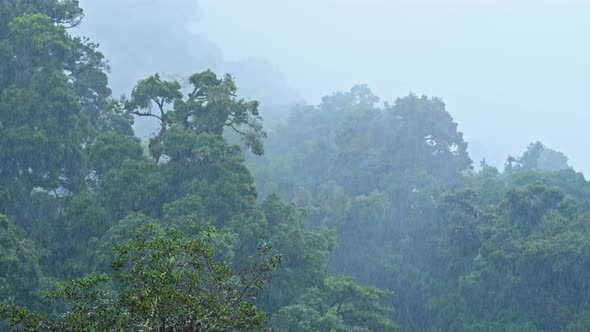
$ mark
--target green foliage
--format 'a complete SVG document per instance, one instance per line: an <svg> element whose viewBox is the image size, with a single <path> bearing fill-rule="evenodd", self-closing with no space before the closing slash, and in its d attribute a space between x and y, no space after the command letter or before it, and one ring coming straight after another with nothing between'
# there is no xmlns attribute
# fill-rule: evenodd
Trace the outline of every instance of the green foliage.
<svg viewBox="0 0 590 332"><path fill-rule="evenodd" d="M124 160L141 160L143 151L137 139L128 139L114 133L106 133L97 137L89 149L89 165L95 173L94 176L100 176L112 169L122 169Z"/></svg>
<svg viewBox="0 0 590 332"><path fill-rule="evenodd" d="M573 276L585 276L585 214L590 203L587 182L569 167L565 156L538 143L531 144L522 157L510 159L503 173L483 163L480 172L473 174L462 136L440 100L410 95L382 108L377 106L378 99L364 86L324 98L319 107L299 107L294 109L287 124L272 131L263 159L250 158L249 162L263 197L275 191L308 210L308 222L314 227L325 225L335 228L337 241L336 248L330 259L330 270L353 276L363 283L395 291L395 296L386 300L397 309L390 317L399 322L402 330L439 331L552 331L582 328L587 307L582 295L587 285ZM280 309L272 322L286 330L338 330L337 317L297 301Z"/></svg>
<svg viewBox="0 0 590 332"><path fill-rule="evenodd" d="M17 331L106 331L110 330L217 331L273 329L283 331L588 331L590 305L585 296L590 290L590 186L581 173L573 171L566 156L537 142L530 144L521 156L508 158L503 172L482 162L480 170L474 173L463 136L441 99L410 94L389 105L363 85L324 97L320 106L294 106L286 123L271 128L268 140L262 127L258 102L240 99L232 76L219 77L209 70L191 75L184 84L154 75L138 82L128 99L113 100L107 82L108 64L94 42L69 36L67 29L80 23L83 14L76 0L7 0L0 2L0 208L0 316ZM148 143L149 155L131 128L134 116L157 118L161 126ZM42 300L38 289L58 283L59 287ZM243 145L254 154L243 154Z"/></svg>
<svg viewBox="0 0 590 332"><path fill-rule="evenodd" d="M492 209L492 215L482 220L477 228L481 242L478 253L467 266L467 273L459 277L461 295L465 302L463 316L468 322L462 328L481 326L483 321L499 329L551 331L558 330L567 330L567 324L587 310L585 302L578 294L585 291L585 282L575 281L576 276L585 274L586 264L585 239L587 235L586 214L581 212L572 199L556 188L549 188L534 182L521 188L509 190L505 195L502 202ZM582 270L572 271L573 266Z"/></svg>
<svg viewBox="0 0 590 332"><path fill-rule="evenodd" d="M0 215L0 302L23 304L29 304L34 303L39 300L38 292L43 283L43 275L38 260L39 255L36 247L32 241L26 238L21 230L16 227L5 215Z"/></svg>
<svg viewBox="0 0 590 332"><path fill-rule="evenodd" d="M53 298L64 298L70 308L57 319L47 318L10 306L1 305L0 314L15 326L19 326L28 331L103 331L126 330L161 331L254 331L264 324L265 318L252 301L265 284L269 274L279 266L280 257L266 255L270 247L262 247L258 261L242 274L235 274L230 267L215 261L213 251L208 242L213 229L202 230L197 236L189 236L170 228L162 229L152 223L142 227L130 241L114 246L115 258L112 264L113 272L108 275L92 275L84 278L65 282L55 291L48 294Z"/></svg>
<svg viewBox="0 0 590 332"><path fill-rule="evenodd" d="M125 108L128 113L142 117L155 117L160 123L161 127L159 132L150 140L150 152L157 162L163 154L173 159L181 158L198 158L197 148L201 145L195 139L202 134L221 136L225 127L230 128L240 135L245 145L258 155L263 154L263 147L261 139L266 136L260 123L261 119L258 113L258 102L236 98L237 88L230 74L219 79L213 72L209 71L192 74L189 79L189 92L184 99L179 82L162 80L157 74L139 82L133 90L130 99L125 102ZM175 132L166 139L164 135L169 128L176 128ZM179 148L175 145L180 143Z"/></svg>
<svg viewBox="0 0 590 332"><path fill-rule="evenodd" d="M240 146L228 144L223 134L227 128L255 155L263 154L266 134L261 125L257 101L240 100L232 76L217 77L211 70L191 75L186 86L154 76L138 82L129 99L113 100L107 82L108 66L97 45L86 38L72 38L66 30L80 23L83 14L76 1L46 0L6 0L0 4L0 209L15 221L0 218L0 316L16 330L39 331L90 331L123 330L197 331L258 330L267 324L263 309L273 315L283 308L302 305L302 293L321 292L325 302L334 294L352 293L340 307L353 308L363 322L351 324L352 312L324 312L322 308L312 308L335 323L322 326L346 326L359 331L389 324L381 305L385 293L342 279L342 286L334 287L328 264L335 245L335 232L325 229L308 229L303 211L272 196L259 206L254 180L244 161ZM144 156L143 147L131 128L134 115L156 117L162 125L148 145L155 162ZM366 87L354 88L349 102L362 107L378 102ZM45 302L37 295L40 287L61 282ZM269 293L258 294L276 269ZM33 308L49 314L32 313Z"/></svg>
<svg viewBox="0 0 590 332"><path fill-rule="evenodd" d="M155 214L159 212L163 203L162 198L162 194L165 189L165 184L163 176L158 171L157 167L154 163L143 160L128 160L123 161L121 168L116 169L112 169L105 174L102 181L101 186L104 204L110 208L114 216L115 220L123 217L130 212L143 212ZM125 187L125 191L120 189Z"/></svg>
<svg viewBox="0 0 590 332"><path fill-rule="evenodd" d="M354 283L350 278L336 277L329 277L319 286L312 287L300 296L297 304L286 306L280 309L278 313L273 317L272 322L278 331L329 331L333 330L342 331L398 331L398 326L388 318L392 310L383 306L378 302L390 295L388 292L371 287L360 286Z"/></svg>
<svg viewBox="0 0 590 332"><path fill-rule="evenodd" d="M333 233L325 229L317 231L310 231L305 228L303 211L290 204L283 203L277 195L271 195L261 204L261 209L268 224L267 230L269 234L268 241L273 244L276 251L282 255L283 262L282 267L273 277L273 282L269 287L269 291L264 294L263 303L265 307L271 311L276 311L281 307L294 302L301 293L301 291L322 283L328 274L327 265L330 255L334 247L334 237Z"/></svg>
<svg viewBox="0 0 590 332"><path fill-rule="evenodd" d="M379 99L365 86L356 86L348 92L334 94L324 98L318 107L294 107L287 123L271 133L263 158L250 158L249 162L262 198L274 191L306 209L311 227L334 227L337 243L330 260L330 271L353 276L362 283L396 291L396 296L388 300L390 305L403 309L392 315L397 320L404 317L419 324L403 326L405 330L423 330L426 318L423 310L429 291L426 285L437 282L435 276L423 273L423 269L440 265L437 226L437 204L446 190L462 187L466 180L463 174L471 169L471 162L466 151L467 145L441 100L413 95L398 99L393 105L378 106ZM424 252L437 252L429 257Z"/></svg>
<svg viewBox="0 0 590 332"><path fill-rule="evenodd" d="M16 17L34 13L40 13L46 15L51 18L52 22L69 26L77 25L83 15L83 11L78 5L78 1L74 0L5 0L0 6L2 17L7 20L1 20L0 31L4 32L7 26ZM4 37L4 35L0 35L0 39Z"/></svg>
<svg viewBox="0 0 590 332"><path fill-rule="evenodd" d="M5 184L17 179L19 184L30 190L36 186L51 189L63 186L70 189L80 177L79 171L82 160L82 144L84 137L84 130L81 124L80 105L64 71L67 67L67 61L75 46L62 27L55 26L49 17L39 14L17 17L10 25L10 30L6 40L0 41L6 45L12 61L2 63L3 72L0 76L13 78L5 85L0 87L0 121L3 125L0 129L2 160L0 178Z"/></svg>
<svg viewBox="0 0 590 332"><path fill-rule="evenodd" d="M538 141L529 145L521 157L517 158L512 157L508 158L505 169L505 173L512 173L524 170L533 170L537 169L551 172L569 169L568 161L568 157L561 152L549 148L544 145Z"/></svg>

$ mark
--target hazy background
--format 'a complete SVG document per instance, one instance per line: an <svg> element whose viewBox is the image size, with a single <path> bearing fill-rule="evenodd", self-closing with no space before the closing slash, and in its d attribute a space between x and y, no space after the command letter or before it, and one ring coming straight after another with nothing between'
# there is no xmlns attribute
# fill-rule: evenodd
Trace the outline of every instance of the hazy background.
<svg viewBox="0 0 590 332"><path fill-rule="evenodd" d="M590 158L586 145L590 140L590 112L586 95L590 84L590 20L590 5L587 1L547 0L301 0L295 1L263 0L80 0L87 15L79 32L99 42L112 67L111 84L116 95L128 93L137 80L159 71L171 76L184 75L207 68L236 75L242 94L262 101L264 105L279 105L302 101L317 105L322 96L337 90L348 90L352 85L366 83L382 98L389 101L412 92L443 98L470 145L470 153L476 165L484 156L490 164L501 166L508 154L520 154L531 141L537 140L568 155L574 167L590 175ZM140 125L138 129L145 134L149 127Z"/></svg>

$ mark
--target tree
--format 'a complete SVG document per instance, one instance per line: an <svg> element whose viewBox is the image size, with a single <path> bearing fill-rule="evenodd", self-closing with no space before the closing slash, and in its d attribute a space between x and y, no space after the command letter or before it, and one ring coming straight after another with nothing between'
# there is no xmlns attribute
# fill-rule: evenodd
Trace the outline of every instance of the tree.
<svg viewBox="0 0 590 332"><path fill-rule="evenodd" d="M88 157L89 168L94 172L93 177L100 177L110 170L117 169L121 169L125 160L132 160L139 161L143 159L142 148L138 138L127 138L112 132L108 132L98 136L91 145L88 150Z"/></svg>
<svg viewBox="0 0 590 332"><path fill-rule="evenodd" d="M154 163L143 159L137 160L127 159L122 161L121 168L113 168L104 174L100 190L101 196L103 203L111 212L115 221L125 217L129 212L144 212L148 214L157 215L165 202L164 195L166 188L166 182L160 171Z"/></svg>
<svg viewBox="0 0 590 332"><path fill-rule="evenodd" d="M341 277L328 277L323 283L308 290L300 296L299 303L283 307L272 319L273 325L280 331L290 332L301 331L330 331L334 330L341 331L397 331L399 327L392 321L388 317L393 310L379 303L391 293L371 287L359 286L351 278Z"/></svg>
<svg viewBox="0 0 590 332"><path fill-rule="evenodd" d="M557 171L570 169L567 156L561 152L552 149L545 146L541 142L537 141L528 145L526 150L520 158L509 157L506 165L505 173L510 174L519 171L541 170L548 171Z"/></svg>
<svg viewBox="0 0 590 332"><path fill-rule="evenodd" d="M460 178L460 173L472 168L472 162L467 153L467 142L464 141L463 136L450 114L446 111L444 102L440 99L436 98L419 97L414 94L403 98L398 98L393 105L388 107L392 126L395 130L390 130L389 141L403 143L394 145L398 153L404 157L404 166L408 167L407 162L411 162L425 168L430 173L449 181L453 181L453 178Z"/></svg>
<svg viewBox="0 0 590 332"><path fill-rule="evenodd" d="M236 273L228 266L216 261L208 239L214 229L204 229L195 235L188 235L169 228L163 229L151 223L141 228L129 242L114 246L115 258L112 264L113 272L107 275L92 275L84 278L64 282L50 297L64 298L70 309L55 319L28 312L24 309L8 305L0 305L0 315L18 329L29 331L110 331L119 330L170 331L253 331L263 326L266 317L253 305L253 299L262 289L270 273L278 267L280 256L267 256L269 247L263 246L258 260L241 273Z"/></svg>
<svg viewBox="0 0 590 332"><path fill-rule="evenodd" d="M0 13L5 20L0 20L0 32L5 33L8 26L14 17L22 16L34 13L39 13L50 17L53 23L69 28L78 25L83 17L83 11L78 5L78 1L74 0L7 0L0 4ZM1 39L4 35L0 34Z"/></svg>
<svg viewBox="0 0 590 332"><path fill-rule="evenodd" d="M539 169L547 171L558 171L572 168L568 165L568 159L569 159L566 155L561 152L545 147L542 151L538 161L538 165Z"/></svg>
<svg viewBox="0 0 590 332"><path fill-rule="evenodd" d="M225 127L230 128L239 134L246 145L256 154L263 154L263 147L261 139L266 136L260 123L261 118L258 113L258 101L246 101L236 97L237 88L231 76L227 75L219 79L214 73L209 70L191 75L188 81L190 91L184 99L179 82L162 80L157 74L139 82L133 90L130 99L125 102L125 109L131 114L143 117L155 117L160 123L160 130L150 142L150 150L154 159L159 160L163 152L164 137L167 129L173 127L194 133L194 137L200 134L207 134L221 136ZM153 107L158 108L154 113ZM172 105L174 109L167 109Z"/></svg>
<svg viewBox="0 0 590 332"><path fill-rule="evenodd" d="M293 303L300 295L302 290L321 284L328 275L328 262L334 247L335 241L333 232L326 229L316 230L310 230L306 228L304 212L292 204L282 202L277 195L272 195L265 199L260 208L268 224L265 230L268 242L273 244L273 248L282 255L282 266L273 277L273 282L269 287L269 291L263 294L262 301L263 307L267 310L274 312L286 305Z"/></svg>
<svg viewBox="0 0 590 332"><path fill-rule="evenodd" d="M35 14L16 18L10 25L7 39L0 41L1 49L7 50L10 60L0 65L4 70L0 76L13 78L4 88L0 87L0 121L3 125L0 129L0 160L2 164L0 171L0 180L7 185L15 180L28 191L35 187L53 189L61 187L72 189L79 180L82 160L82 144L84 140L84 129L81 125L81 107L64 71L67 61L74 47L74 43L65 32L63 27L55 26L49 17L39 14Z"/></svg>
<svg viewBox="0 0 590 332"><path fill-rule="evenodd" d="M44 281L43 273L39 264L38 252L35 244L24 236L24 232L15 225L4 215L0 215L0 303L17 303L23 305L38 302L39 298L38 292Z"/></svg>
<svg viewBox="0 0 590 332"><path fill-rule="evenodd" d="M107 66L103 56L97 49L98 45L85 38L72 38L66 30L79 24L84 14L77 1L63 0L8 0L0 3L0 162L0 184L12 199L3 209L19 226L30 222L20 218L29 207L33 189L50 192L60 204L59 209L64 209L66 203L75 193L86 189L85 180L88 176L87 151L98 135L110 132L129 138L133 136L129 118L116 113L116 103L109 99L111 92L107 85Z"/></svg>
<svg viewBox="0 0 590 332"><path fill-rule="evenodd" d="M334 229L337 241L329 261L330 271L351 276L361 283L396 291L396 296L388 299L388 304L397 309L391 316L406 330L425 330L428 326L427 299L442 282L437 274L446 269L439 245L443 237L436 230L448 231L444 227L438 228L441 212L438 207L446 190L462 188L473 165L467 153L467 144L442 100L412 95L397 99L394 104L379 105L379 99L365 86L355 86L348 91L333 94L324 98L319 106L300 106L293 109L287 124L272 131L263 158L249 157L250 165L263 198L275 191L281 196L296 203L307 211L308 224L312 227L328 226ZM290 287L282 287L281 292L269 293L269 297L287 292ZM473 241L473 248L469 247L469 253L477 252L477 241ZM467 229L470 233L476 229L465 219ZM479 234L473 234L476 240Z"/></svg>

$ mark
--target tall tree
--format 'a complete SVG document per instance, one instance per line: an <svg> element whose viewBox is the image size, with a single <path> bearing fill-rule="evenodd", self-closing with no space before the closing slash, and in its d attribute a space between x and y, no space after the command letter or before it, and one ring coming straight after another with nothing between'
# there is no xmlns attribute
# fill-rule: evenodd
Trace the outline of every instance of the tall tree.
<svg viewBox="0 0 590 332"><path fill-rule="evenodd" d="M125 104L125 109L131 114L144 117L154 117L160 121L160 130L150 142L150 151L155 159L159 160L163 152L163 141L167 128L174 127L192 132L196 135L207 134L221 136L225 127L230 128L241 135L243 142L256 154L263 154L262 140L266 135L262 128L258 111L258 101L246 101L236 97L237 88L231 76L227 75L220 79L210 70L204 72L192 74L189 79L189 91L184 99L181 90L181 86L178 82L162 80L157 74L139 82L133 90L130 99Z"/></svg>
<svg viewBox="0 0 590 332"><path fill-rule="evenodd" d="M268 255L268 248L262 246L259 259L242 273L236 273L228 266L216 261L208 239L213 229L203 230L196 236L170 229L163 229L152 223L143 226L130 241L115 247L115 258L112 263L113 271L107 275L93 275L64 283L51 296L65 299L70 309L58 318L45 317L14 306L0 304L0 315L16 327L23 327L27 331L96 331L135 330L168 332L179 331L255 331L265 324L265 315L255 307L253 300L267 282L269 274L278 267L281 257Z"/></svg>

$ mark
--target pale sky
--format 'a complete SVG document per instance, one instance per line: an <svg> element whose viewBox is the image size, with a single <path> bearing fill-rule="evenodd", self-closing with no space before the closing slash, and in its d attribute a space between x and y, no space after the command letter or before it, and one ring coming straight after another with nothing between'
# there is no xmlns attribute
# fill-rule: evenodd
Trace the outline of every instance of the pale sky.
<svg viewBox="0 0 590 332"><path fill-rule="evenodd" d="M476 165L484 157L494 165L502 165L507 155L521 153L529 142L537 140L568 155L574 167L590 175L590 155L585 143L590 141L590 108L586 100L590 77L590 1L558 0L438 0L301 0L293 1L271 0L103 0L84 0L80 2L87 12L82 32L100 42L113 66L112 78L115 86L124 91L144 69L129 74L130 67L138 62L137 56L128 56L133 48L142 49L144 64L154 67L149 73L162 70L175 71L172 67L158 68L158 64L171 58L177 63L190 55L195 65L207 62L204 58L215 58L219 68L235 68L227 64L253 58L267 60L296 94L316 105L322 96L358 84L368 84L383 100L392 101L411 92L443 98L470 145L470 153ZM158 38L165 41L175 40L167 46L159 47ZM161 31L162 35L154 37L155 31Z"/></svg>

